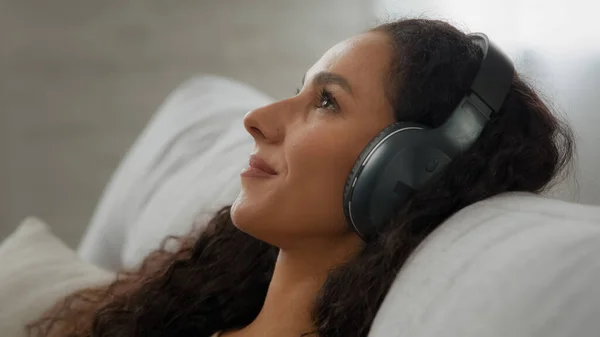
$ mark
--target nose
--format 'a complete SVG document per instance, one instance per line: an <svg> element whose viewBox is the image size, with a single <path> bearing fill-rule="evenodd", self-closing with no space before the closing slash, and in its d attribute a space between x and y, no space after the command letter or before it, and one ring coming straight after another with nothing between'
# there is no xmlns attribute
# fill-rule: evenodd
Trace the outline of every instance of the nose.
<svg viewBox="0 0 600 337"><path fill-rule="evenodd" d="M286 121L286 117L290 108L289 104L284 100L267 105L251 111L246 114L243 121L244 126L250 135L254 138L256 142L275 143L281 142L285 138Z"/></svg>

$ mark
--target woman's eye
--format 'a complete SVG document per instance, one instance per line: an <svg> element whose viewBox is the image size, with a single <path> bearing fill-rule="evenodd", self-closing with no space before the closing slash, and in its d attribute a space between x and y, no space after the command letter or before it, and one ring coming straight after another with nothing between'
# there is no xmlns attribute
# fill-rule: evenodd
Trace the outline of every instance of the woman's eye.
<svg viewBox="0 0 600 337"><path fill-rule="evenodd" d="M325 90L322 90L319 96L319 102L317 107L335 111L338 109L337 103L333 97L333 95L329 92Z"/></svg>

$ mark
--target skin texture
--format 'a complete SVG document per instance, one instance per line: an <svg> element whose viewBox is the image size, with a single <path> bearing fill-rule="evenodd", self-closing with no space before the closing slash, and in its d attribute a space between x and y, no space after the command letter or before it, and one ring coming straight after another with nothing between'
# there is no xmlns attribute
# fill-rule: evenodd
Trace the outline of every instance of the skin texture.
<svg viewBox="0 0 600 337"><path fill-rule="evenodd" d="M255 141L255 153L273 167L279 174L266 179L242 177L242 191L232 206L232 221L241 231L280 248L280 252L264 306L256 320L246 328L223 336L298 336L301 332L312 331L310 316L314 301L330 270L345 261L360 250L363 241L348 228L342 208L343 191L346 180L361 151L380 131L395 121L392 107L385 95L385 76L390 63L391 51L387 36L381 33L369 32L339 43L324 54L322 58L308 70L299 93L295 96L252 111L245 116L244 125ZM329 94L321 95L324 88ZM342 80L328 74L339 75Z"/></svg>

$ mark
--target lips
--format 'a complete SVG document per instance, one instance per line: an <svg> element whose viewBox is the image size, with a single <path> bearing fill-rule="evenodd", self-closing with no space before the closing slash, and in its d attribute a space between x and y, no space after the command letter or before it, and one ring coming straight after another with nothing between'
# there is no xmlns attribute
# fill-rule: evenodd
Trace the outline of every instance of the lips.
<svg viewBox="0 0 600 337"><path fill-rule="evenodd" d="M270 179L274 177L278 174L276 170L265 161L261 158L256 155L251 155L250 158L248 167L242 171L241 176L245 178L260 179Z"/></svg>
<svg viewBox="0 0 600 337"><path fill-rule="evenodd" d="M262 171L268 174L273 175L278 175L277 171L261 158L256 155L251 155L250 157L249 164L250 168L251 168Z"/></svg>

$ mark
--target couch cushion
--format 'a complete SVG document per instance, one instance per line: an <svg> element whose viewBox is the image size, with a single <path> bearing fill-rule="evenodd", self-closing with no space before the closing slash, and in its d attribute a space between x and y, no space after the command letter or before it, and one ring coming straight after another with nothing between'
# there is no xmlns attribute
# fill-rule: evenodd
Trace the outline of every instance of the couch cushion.
<svg viewBox="0 0 600 337"><path fill-rule="evenodd" d="M512 193L495 197L468 207L457 213L433 233L419 247L401 271L379 311L369 337L409 336L414 337L496 337L503 336L520 337L597 336L600 329L600 239L600 208L550 199L526 193Z"/></svg>
<svg viewBox="0 0 600 337"><path fill-rule="evenodd" d="M107 283L113 280L115 275L79 260L74 251L69 248L51 233L47 225L35 218L27 218L17 229L13 234L0 244L0 315L0 335L10 337L27 336L25 325L37 319L56 302L75 291L84 288Z"/></svg>
<svg viewBox="0 0 600 337"><path fill-rule="evenodd" d="M133 146L111 179L78 250L80 256L87 261L112 270L137 266L150 251L157 249L163 239L170 235L183 235L191 229L194 221L201 223L219 208L233 202L240 188L239 173L246 164L253 147L253 140L243 127L242 121L245 113L272 101L269 97L244 84L220 77L205 76L192 79L180 86L165 102Z"/></svg>

